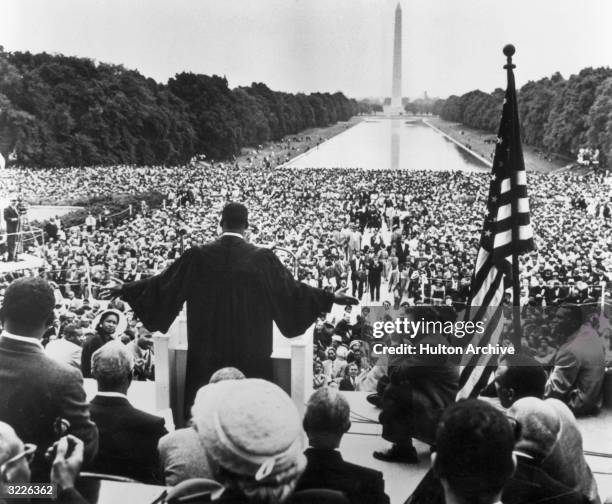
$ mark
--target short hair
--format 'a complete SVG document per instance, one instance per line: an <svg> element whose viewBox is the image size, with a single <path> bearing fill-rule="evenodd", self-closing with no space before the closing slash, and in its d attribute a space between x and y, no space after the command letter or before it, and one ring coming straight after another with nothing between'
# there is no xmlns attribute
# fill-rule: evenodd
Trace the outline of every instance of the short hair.
<svg viewBox="0 0 612 504"><path fill-rule="evenodd" d="M506 372L501 376L498 382L501 387L514 390L515 398L530 397L542 398L544 395L547 378L545 370L539 362L527 354L520 353L518 354L508 354L501 359L499 363L501 365L505 364L507 368Z"/></svg>
<svg viewBox="0 0 612 504"><path fill-rule="evenodd" d="M238 369L234 367L224 367L214 372L210 378L208 383L214 383L225 380L236 380L245 379L246 377L243 372Z"/></svg>
<svg viewBox="0 0 612 504"><path fill-rule="evenodd" d="M62 333L64 338L66 339L69 337L73 337L78 335L79 330L81 330L81 326L76 324L68 324L63 328Z"/></svg>
<svg viewBox="0 0 612 504"><path fill-rule="evenodd" d="M232 202L226 205L222 210L221 223L224 227L231 229L239 229L248 227L248 210L243 204Z"/></svg>
<svg viewBox="0 0 612 504"><path fill-rule="evenodd" d="M47 281L41 278L35 277L17 279L10 284L6 290L2 306L0 309L0 320L4 323L8 320L21 327L27 329L35 329L40 326L51 322L54 316L55 298L53 290Z"/></svg>
<svg viewBox="0 0 612 504"><path fill-rule="evenodd" d="M304 420L304 427L307 432L342 434L347 430L350 419L350 407L347 400L336 388L328 387L322 387L313 393L307 402Z"/></svg>
<svg viewBox="0 0 612 504"><path fill-rule="evenodd" d="M509 409L509 414L512 415L521 426L520 435L517 441L516 448L522 452L535 457L537 459L542 460L552 452L560 434L561 428L560 418L553 406L549 402L533 397L525 397L515 402Z"/></svg>
<svg viewBox="0 0 612 504"><path fill-rule="evenodd" d="M467 502L474 503L486 502L501 491L504 485L514 470L513 452L514 446L514 433L509 421L502 412L486 402L474 399L469 399L454 404L445 411L438 425L436 436L436 454L434 470L438 476L446 481L456 495Z"/></svg>
<svg viewBox="0 0 612 504"><path fill-rule="evenodd" d="M575 304L571 303L562 303L557 307L557 311L561 310L565 310L567 312L567 316L565 318L566 322L565 325L570 324L568 330L572 332L576 331L584 321L583 313L581 307Z"/></svg>
<svg viewBox="0 0 612 504"><path fill-rule="evenodd" d="M131 373L134 367L134 359L123 343L116 341L112 341L100 347L92 356L91 361L92 375L97 381L100 388L114 389L124 384L127 376Z"/></svg>

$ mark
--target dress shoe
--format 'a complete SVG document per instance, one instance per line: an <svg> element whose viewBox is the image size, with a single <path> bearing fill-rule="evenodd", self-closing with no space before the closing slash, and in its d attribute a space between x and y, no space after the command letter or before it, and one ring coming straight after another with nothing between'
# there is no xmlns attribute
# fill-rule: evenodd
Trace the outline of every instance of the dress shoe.
<svg viewBox="0 0 612 504"><path fill-rule="evenodd" d="M392 447L384 451L377 451L373 452L373 455L376 459L388 462L399 462L403 463L416 464L419 462L416 450L413 446L409 447L398 447L395 443Z"/></svg>
<svg viewBox="0 0 612 504"><path fill-rule="evenodd" d="M382 397L378 394L376 393L372 393L367 396L366 399L368 402L378 408L381 408Z"/></svg>

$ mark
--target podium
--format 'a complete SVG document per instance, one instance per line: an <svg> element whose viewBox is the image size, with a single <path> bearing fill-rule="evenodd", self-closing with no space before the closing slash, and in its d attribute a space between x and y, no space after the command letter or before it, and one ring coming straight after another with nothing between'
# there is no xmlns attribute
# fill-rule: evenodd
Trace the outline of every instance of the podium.
<svg viewBox="0 0 612 504"><path fill-rule="evenodd" d="M185 306L166 334L157 332L153 335L155 359L156 409L161 410L171 407L174 418L174 422L177 428L183 427L188 419L184 417L183 407L188 344L187 337L187 318ZM289 394L294 401L300 414L303 415L306 403L312 391L313 369L313 325L303 335L293 338L285 338L274 323L273 328L273 350L270 357L273 361L274 382Z"/></svg>

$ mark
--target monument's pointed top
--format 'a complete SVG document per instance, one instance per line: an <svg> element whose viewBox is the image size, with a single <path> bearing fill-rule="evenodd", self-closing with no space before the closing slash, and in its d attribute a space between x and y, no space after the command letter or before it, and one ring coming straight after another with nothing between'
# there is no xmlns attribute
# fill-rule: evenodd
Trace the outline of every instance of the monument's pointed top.
<svg viewBox="0 0 612 504"><path fill-rule="evenodd" d="M396 11L401 11L401 6L399 0L396 7Z"/></svg>

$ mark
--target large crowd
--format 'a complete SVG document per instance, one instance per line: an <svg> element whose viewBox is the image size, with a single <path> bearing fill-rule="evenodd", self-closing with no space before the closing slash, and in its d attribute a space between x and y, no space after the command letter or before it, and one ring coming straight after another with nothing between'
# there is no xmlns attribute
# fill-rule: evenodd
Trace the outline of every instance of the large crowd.
<svg viewBox="0 0 612 504"><path fill-rule="evenodd" d="M45 341L57 301L52 285L40 278L20 278L7 287L0 314L3 331L0 340L3 385L0 390L0 500L4 504L29 481L41 483L36 493L57 491L57 502L77 504L96 502L101 478L168 486L158 502L201 502L278 504L285 503L389 504L390 500L382 472L344 461L340 448L343 437L351 428L351 421L373 422L352 412L349 399L335 387L321 385L308 400L302 417L290 397L272 382L246 377L238 368L220 368L198 392L191 408L191 423L170 433L163 418L132 407L128 393L143 364L134 350L151 335L138 332L133 345L122 337L142 326L126 324L120 309L88 307L87 311L97 311L95 332L80 345L81 334L76 323L63 325L63 337ZM417 463L428 454L418 453L412 443L412 437L431 445L431 467L406 501L420 503L601 503L597 484L583 453L582 437L575 416L582 414L575 405L584 397L581 390L568 399L557 394L560 382L532 357L525 353L500 359L490 397L456 401L458 372L448 358L437 356L418 363L408 356L389 363L387 380L379 379L382 437L393 443L391 449L373 455L389 462ZM573 303L571 308L557 307L552 328L571 346L576 330L580 336L577 352L590 340L589 356L598 345L591 319L582 319ZM449 310L449 306L437 308L407 307L403 316L433 320ZM97 391L88 402L83 386L83 376L90 376L97 382ZM441 335L418 335L420 344L441 344ZM349 368L365 358L354 345ZM402 445L401 431L408 436L409 446ZM581 361L577 367L580 375L588 365ZM347 376L347 391L354 375ZM302 448L305 434L309 448Z"/></svg>
<svg viewBox="0 0 612 504"><path fill-rule="evenodd" d="M46 171L12 170L3 175L3 190L18 189L25 198L64 199L68 195L86 199L119 192L159 191L166 195L164 208L149 209L145 202L130 218L119 222L102 215L90 216L90 223L64 230L59 219L53 221L42 251L51 280L63 284L81 283L91 270L94 284L103 283L108 276L126 277L152 274L164 268L183 249L215 239L218 232L218 213L227 200L243 201L251 211L250 242L286 249L294 257L300 279L321 287L336 287L343 281L358 288L363 282L363 294L368 295L368 267L363 280L359 265L380 258L383 264L382 281L401 278L415 298L419 290L424 298L439 279L450 296L457 299L460 285L469 281L478 246L487 188L485 173L413 171L368 171L333 169L272 169L260 163L248 166L196 164L178 168L148 167L110 167L104 171L91 169ZM572 279L579 287L599 285L612 271L610 178L529 173L529 192L537 249L522 259L522 280L527 288L539 285L558 285L569 290ZM351 260L357 261L349 274Z"/></svg>
<svg viewBox="0 0 612 504"><path fill-rule="evenodd" d="M249 165L194 163L180 168L116 166L103 170L90 168L47 171L11 169L2 174L4 197L16 192L29 201L64 201L68 196L84 200L120 192L134 194L154 190L165 195L163 206L151 209L145 201L128 216L91 215L79 226L65 228L59 218L46 223L44 245L26 242L25 251L43 258L44 267L7 273L0 277L0 304L4 301L8 286L21 276L45 278L54 290L54 322L41 334L44 352L80 370L83 376L102 377L103 386L112 388L102 375L125 365L136 379L153 379L150 334L120 301L107 307L99 298L101 290L115 282L146 278L168 267L185 249L212 241L219 233L219 214L226 201L240 201L250 209L249 241L274 248L285 263L304 283L334 291L344 286L361 301L361 306L321 319L315 331L314 385L324 395L311 406L316 413L320 400L339 414L341 424L346 407L331 389L377 391L390 363L381 366L371 352L369 305L382 304L382 316L396 316L408 307L428 303L447 306L455 314L463 309L468 298L471 273L478 248L488 184L486 172L357 170L273 168L264 158L253 158ZM526 350L545 369L555 369L554 356L563 343L554 332L556 309L565 302L582 305L593 314L612 279L611 177L528 173L531 220L535 228L536 250L521 258L521 301ZM125 345L107 356L111 363L97 366L92 358L116 334ZM247 494L256 487L248 470L245 477L234 481L217 477L217 482ZM603 317L600 325L590 322L604 344L608 364L612 359L610 327ZM284 497L292 491L305 465L297 460L286 480L290 486L279 491ZM169 476L150 471L147 475L122 473L143 481L160 482ZM360 502L385 502L386 495L380 495ZM185 443L202 433L185 431ZM166 432L157 424L158 439ZM179 451L177 457L198 457ZM194 423L199 420L194 404ZM98 462L105 471L111 466Z"/></svg>

